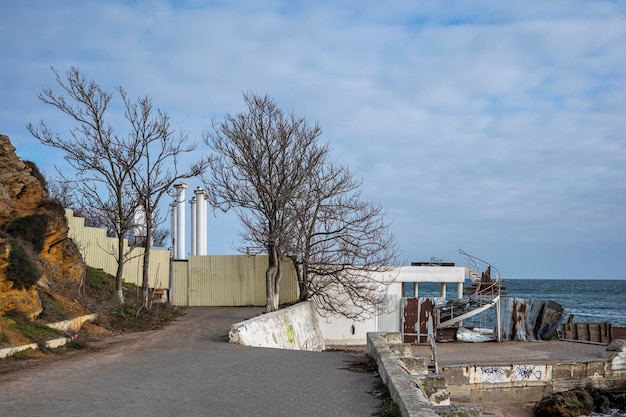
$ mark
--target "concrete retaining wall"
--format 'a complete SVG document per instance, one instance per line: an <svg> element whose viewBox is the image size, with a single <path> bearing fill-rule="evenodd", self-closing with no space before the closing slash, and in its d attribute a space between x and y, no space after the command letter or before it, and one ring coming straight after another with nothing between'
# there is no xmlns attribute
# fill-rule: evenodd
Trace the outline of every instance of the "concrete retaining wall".
<svg viewBox="0 0 626 417"><path fill-rule="evenodd" d="M85 321L94 321L98 314L93 314L85 315L77 317L76 318L49 324L48 327L49 327L65 332L78 332L82 326Z"/></svg>
<svg viewBox="0 0 626 417"><path fill-rule="evenodd" d="M80 316L73 319L48 324L47 326L68 333L74 333L78 332L85 321L94 321L98 314L90 314L88 315ZM5 358L18 352L30 349L38 349L39 345L35 343L0 349L0 358ZM75 337L60 337L45 342L46 348L56 348L62 346L75 339Z"/></svg>
<svg viewBox="0 0 626 417"><path fill-rule="evenodd" d="M452 401L463 402L483 402L498 403L521 402L536 402L555 392L565 391L590 385L603 388L612 388L622 386L626 383L626 340L615 340L610 343L601 360L573 362L543 363L533 362L491 366L464 365L444 367L441 372L446 378Z"/></svg>
<svg viewBox="0 0 626 417"><path fill-rule="evenodd" d="M428 359L413 357L410 345L402 343L400 333L367 333L367 353L376 361L379 375L387 387L393 400L398 406L403 417L424 417L445 416L468 417L480 415L479 410L469 407L449 406L449 394L447 390L445 378L428 372Z"/></svg>
<svg viewBox="0 0 626 417"><path fill-rule="evenodd" d="M254 318L232 325L229 334L229 342L248 346L317 351L321 351L325 349L324 340L320 331L315 310L311 302L303 302L278 311L264 314Z"/></svg>

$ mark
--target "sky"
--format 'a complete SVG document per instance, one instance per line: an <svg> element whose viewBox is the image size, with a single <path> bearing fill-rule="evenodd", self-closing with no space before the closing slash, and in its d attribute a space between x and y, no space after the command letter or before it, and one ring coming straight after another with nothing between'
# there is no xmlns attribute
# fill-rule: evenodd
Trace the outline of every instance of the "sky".
<svg viewBox="0 0 626 417"><path fill-rule="evenodd" d="M506 279L626 279L626 1L453 1L313 1L89 0L5 0L0 6L0 92L0 133L8 135L21 158L35 162L46 175L55 176L55 166L66 169L62 152L41 145L25 128L42 120L63 136L74 124L59 111L38 101L37 94L44 88L56 88L52 67L62 74L73 66L107 90L122 86L131 97L151 96L154 105L169 113L173 127L186 133L199 144L196 156L208 152L201 135L212 130L212 122L245 110L242 93L269 94L279 106L322 126L321 142L330 144L333 158L363 180L363 197L386 208L391 231L398 240L402 265L435 257L464 266L459 249L492 263ZM208 221L208 254L235 254L240 226L233 213L211 212ZM108 116L120 133L126 131L118 101ZM188 198L201 181L189 180Z"/></svg>

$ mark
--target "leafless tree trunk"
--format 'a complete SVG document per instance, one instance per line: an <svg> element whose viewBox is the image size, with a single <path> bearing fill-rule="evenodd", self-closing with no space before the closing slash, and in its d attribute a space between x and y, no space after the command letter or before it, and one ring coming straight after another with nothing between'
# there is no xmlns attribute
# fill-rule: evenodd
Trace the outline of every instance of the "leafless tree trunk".
<svg viewBox="0 0 626 417"><path fill-rule="evenodd" d="M143 221L141 228L145 234L143 242L144 254L143 260L141 302L139 310L148 307L149 297L149 269L150 253L155 228L165 220L160 215L158 207L162 197L167 194L174 184L182 179L198 176L206 168L208 160L201 158L199 162L192 164L188 170L179 171L179 159L184 155L195 151L198 146L194 143L189 143L187 133L180 133L177 137L170 125L170 119L167 114L159 109L153 110L151 98L146 97L140 98L135 102L131 102L120 88L120 93L125 104L126 110L125 116L132 127L131 132L134 141L139 144L140 160L131 171L131 183L134 189L134 193L140 198Z"/></svg>
<svg viewBox="0 0 626 417"><path fill-rule="evenodd" d="M204 178L212 205L223 210L236 209L244 228L241 238L254 246L264 248L268 256L269 264L266 274L266 307L269 312L277 309L281 275L281 260L285 255L291 231L289 204L301 194L308 175L323 159L329 149L316 143L321 131L317 124L310 126L306 120L291 113L284 113L269 97L249 93L244 95L244 100L248 108L247 112L226 116L224 121L213 124L214 132L205 134L204 140L214 152L209 171L210 176Z"/></svg>

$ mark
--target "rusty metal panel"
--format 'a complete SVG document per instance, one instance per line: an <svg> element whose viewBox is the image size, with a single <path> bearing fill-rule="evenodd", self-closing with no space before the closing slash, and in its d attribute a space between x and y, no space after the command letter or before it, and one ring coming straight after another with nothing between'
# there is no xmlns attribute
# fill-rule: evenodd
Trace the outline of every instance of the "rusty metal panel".
<svg viewBox="0 0 626 417"><path fill-rule="evenodd" d="M598 343L603 344L609 344L612 340L612 327L611 323L605 322L598 323L566 323L562 325L562 334L565 339Z"/></svg>
<svg viewBox="0 0 626 417"><path fill-rule="evenodd" d="M563 307L559 304L551 301L512 297L502 297L500 302L501 332L501 340L508 340L529 341L544 340L548 340L553 338L563 316Z"/></svg>
<svg viewBox="0 0 626 417"><path fill-rule="evenodd" d="M405 297L402 304L403 306L402 334L404 343L428 343L428 334L434 332L434 299L427 297Z"/></svg>
<svg viewBox="0 0 626 417"><path fill-rule="evenodd" d="M403 308L402 317L402 337L404 343L415 343L417 339L416 326L418 319L418 315L417 298L412 297L410 298L404 297L402 300L402 310Z"/></svg>

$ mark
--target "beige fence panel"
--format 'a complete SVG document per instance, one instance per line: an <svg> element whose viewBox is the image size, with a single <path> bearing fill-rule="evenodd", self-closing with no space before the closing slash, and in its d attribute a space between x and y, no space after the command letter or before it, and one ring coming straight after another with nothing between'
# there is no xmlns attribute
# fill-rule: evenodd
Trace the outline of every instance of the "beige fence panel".
<svg viewBox="0 0 626 417"><path fill-rule="evenodd" d="M183 262L174 261L172 278L173 286L173 297L172 302L176 305L201 306L244 306L249 305L262 306L266 305L265 296L265 272L268 260L266 256L230 255L223 256L191 256L186 264L188 271L183 271ZM280 303L288 303L297 301L297 282L295 272L290 262L284 262L283 267L283 277L281 281ZM185 289L185 280L187 285Z"/></svg>
<svg viewBox="0 0 626 417"><path fill-rule="evenodd" d="M178 306L188 306L189 301L188 300L188 262L185 260L172 260L172 281L170 299L172 304Z"/></svg>
<svg viewBox="0 0 626 417"><path fill-rule="evenodd" d="M280 285L280 295L279 299L280 303L293 303L298 301L299 291L296 272L292 262L290 261L284 261L282 267L283 274ZM263 278L263 282L265 282L265 270L264 268L261 274ZM263 285L263 289L265 289L265 285Z"/></svg>
<svg viewBox="0 0 626 417"><path fill-rule="evenodd" d="M84 227L84 218L74 217L72 210L66 210L66 216L69 227L69 236L77 245L84 259L85 263L91 267L101 269L107 273L115 276L117 268L117 263L113 255L117 250L117 239L108 237L104 228ZM152 248L150 254L149 287L154 288L169 288L169 268L170 252L166 249L156 249ZM130 255L130 259L124 266L123 278L125 282L141 285L142 276L143 248L134 248ZM124 250L128 252L128 242L124 241Z"/></svg>

